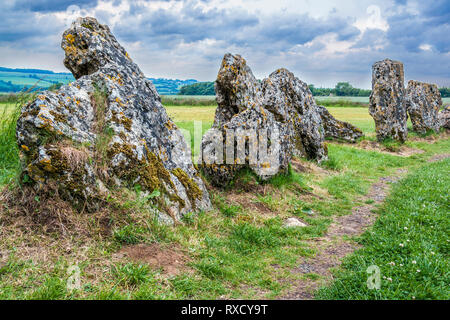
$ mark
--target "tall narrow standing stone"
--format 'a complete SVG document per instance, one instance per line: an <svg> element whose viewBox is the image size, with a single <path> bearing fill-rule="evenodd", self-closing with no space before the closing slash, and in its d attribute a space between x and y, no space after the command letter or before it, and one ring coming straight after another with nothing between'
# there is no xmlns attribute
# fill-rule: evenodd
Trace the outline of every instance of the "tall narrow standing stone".
<svg viewBox="0 0 450 320"><path fill-rule="evenodd" d="M375 121L377 139L381 141L387 138L391 138L403 142L407 139L407 118L405 98L403 63L386 59L385 60L377 62L372 66L372 92L370 97L369 112Z"/></svg>
<svg viewBox="0 0 450 320"><path fill-rule="evenodd" d="M430 84L412 80L409 80L406 92L406 107L413 126L413 130L423 134L430 130L439 131L440 127L439 110L442 105L442 99L438 87L434 84Z"/></svg>

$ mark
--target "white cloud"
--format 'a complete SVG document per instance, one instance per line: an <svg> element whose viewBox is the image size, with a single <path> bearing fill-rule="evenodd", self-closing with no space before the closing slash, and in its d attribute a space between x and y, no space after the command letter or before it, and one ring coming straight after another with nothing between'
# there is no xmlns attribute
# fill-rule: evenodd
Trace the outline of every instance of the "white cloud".
<svg viewBox="0 0 450 320"><path fill-rule="evenodd" d="M441 79L443 85L450 85L447 71L449 66L448 38L440 36L448 31L448 22L435 22L428 24L426 5L410 0L401 5L395 0L276 0L172 0L168 1L140 0L101 0L97 2L79 1L79 7L64 8L63 3L53 7L51 0L45 0L46 6L38 5L32 10L25 0L20 0L21 6L17 7L13 0L3 0L3 10L0 14L0 47L1 65L12 67L31 67L63 71L62 59L64 54L59 47L62 32L78 16L95 16L101 23L108 24L117 38L147 75L152 77L191 78L207 81L215 78L223 54L227 52L238 53L244 56L257 77L264 77L277 68L286 67L304 80L320 85L332 86L338 81L350 81L354 86L370 87L370 67L373 62L387 57L405 61L405 72L409 72L416 77ZM445 10L435 9L432 14L445 17Z"/></svg>
<svg viewBox="0 0 450 320"><path fill-rule="evenodd" d="M358 28L361 32L365 32L368 29L379 29L386 32L390 28L386 19L382 17L381 10L379 6L375 5L370 5L366 10L367 15L364 17L357 20L353 25Z"/></svg>
<svg viewBox="0 0 450 320"><path fill-rule="evenodd" d="M419 46L419 50L420 49L424 51L431 51L432 49L431 45L429 44L423 44Z"/></svg>

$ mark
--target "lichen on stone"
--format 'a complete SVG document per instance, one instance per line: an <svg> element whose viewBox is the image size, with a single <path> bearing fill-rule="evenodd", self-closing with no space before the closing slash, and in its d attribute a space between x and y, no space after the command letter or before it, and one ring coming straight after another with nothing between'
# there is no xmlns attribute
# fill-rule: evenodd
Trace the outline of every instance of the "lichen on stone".
<svg viewBox="0 0 450 320"><path fill-rule="evenodd" d="M441 95L436 84L430 84L412 80L409 80L405 95L406 103L406 108L413 126L413 130L419 133L424 134L430 131L438 132L441 126L439 118L439 111L442 105Z"/></svg>
<svg viewBox="0 0 450 320"><path fill-rule="evenodd" d="M17 123L17 138L22 154L24 170L38 188L51 180L56 183L61 191L67 195L74 194L74 203L86 202L93 205L104 196L101 184L110 188L138 185L149 191L159 190L162 195L158 201L160 209L179 220L185 213L195 210L208 210L211 205L205 186L192 163L183 135L171 121L152 82L148 80L111 33L108 27L100 24L93 18L78 18L63 35L61 46L65 52L64 64L78 80L62 87L56 92L44 92L24 108ZM66 156L57 149L62 143L67 146L68 155L77 156L79 161L74 169Z"/></svg>
<svg viewBox="0 0 450 320"><path fill-rule="evenodd" d="M319 105L318 110L320 114L322 120L325 137L331 139L335 139L342 140L347 142L354 143L361 137L365 134L358 128L347 122L341 121L333 117L325 107Z"/></svg>
<svg viewBox="0 0 450 320"><path fill-rule="evenodd" d="M385 59L385 60L377 62L372 66L372 91L370 96L369 111L375 122L375 127L377 138L379 142L389 138L403 142L407 139L407 116L405 99L404 78L403 64L401 62Z"/></svg>
<svg viewBox="0 0 450 320"><path fill-rule="evenodd" d="M278 69L261 82L257 80L243 58L239 55L225 54L215 83L216 99L218 104L212 129L205 133L202 140L203 170L215 185L224 186L243 168L248 167L255 172L258 177L264 180L280 172L286 172L292 155L304 156L319 162L327 158L327 152L321 118L317 110L317 106L307 85L285 69ZM250 143L248 137L244 137L245 149L245 155L242 160L237 157L238 149L238 140L229 142L234 155L233 159L227 159L227 147L223 147L223 155L216 149L218 139L227 144L227 132L235 132L237 137L239 131L247 131L254 132L256 142ZM269 162L265 155L261 155L259 150L256 155L249 149L255 145L260 146L262 151L266 145L269 154L274 155Z"/></svg>

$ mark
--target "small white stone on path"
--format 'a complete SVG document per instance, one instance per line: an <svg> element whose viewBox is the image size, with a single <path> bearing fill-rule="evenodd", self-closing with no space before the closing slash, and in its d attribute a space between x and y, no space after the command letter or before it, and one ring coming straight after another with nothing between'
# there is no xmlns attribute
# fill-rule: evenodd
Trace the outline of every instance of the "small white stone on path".
<svg viewBox="0 0 450 320"><path fill-rule="evenodd" d="M288 228L291 227L306 227L307 225L298 219L294 217L293 217L286 219L283 225L283 226Z"/></svg>

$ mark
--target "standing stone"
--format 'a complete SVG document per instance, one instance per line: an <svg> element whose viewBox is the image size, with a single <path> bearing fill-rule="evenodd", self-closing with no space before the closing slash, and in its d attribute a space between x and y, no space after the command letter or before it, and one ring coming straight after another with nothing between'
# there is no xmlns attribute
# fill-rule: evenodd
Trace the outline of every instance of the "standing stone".
<svg viewBox="0 0 450 320"><path fill-rule="evenodd" d="M324 141L325 135L322 120L315 100L307 84L299 79L292 73L286 69L282 68L270 74L268 78L264 79L262 83L263 101L263 105L268 111L272 113L279 122L283 123L289 127L288 135L286 137L290 144L289 150L296 156L302 156L320 162L327 159L327 148Z"/></svg>
<svg viewBox="0 0 450 320"><path fill-rule="evenodd" d="M435 84L431 84L410 80L406 92L406 107L413 126L413 130L419 133L425 134L427 131L432 130L438 132L440 128L439 111L442 105L442 101L440 93L437 86Z"/></svg>
<svg viewBox="0 0 450 320"><path fill-rule="evenodd" d="M438 116L439 120L440 126L447 129L450 129L450 106L446 106L443 110L440 111Z"/></svg>
<svg viewBox="0 0 450 320"><path fill-rule="evenodd" d="M355 143L357 139L358 139L364 135L362 131L358 128L347 122L341 121L333 117L329 112L324 106L318 105L318 111L321 116L326 138L335 139L340 139L351 143Z"/></svg>
<svg viewBox="0 0 450 320"><path fill-rule="evenodd" d="M407 139L407 118L405 98L403 63L386 59L374 64L372 68L372 92L370 96L369 113L374 118L376 134L379 141L389 138L403 142Z"/></svg>
<svg viewBox="0 0 450 320"><path fill-rule="evenodd" d="M319 161L326 159L327 153L321 119L316 109L316 105L308 86L285 69L280 69L271 74L268 78L260 82L256 79L247 65L245 59L238 55L225 54L215 83L216 97L218 105L213 126L204 136L202 141L203 169L214 185L223 186L232 180L237 171L245 167L249 167L262 179L267 179L280 172L286 172L292 155L304 156Z"/></svg>
<svg viewBox="0 0 450 320"><path fill-rule="evenodd" d="M178 220L187 212L208 209L211 205L207 191L191 160L190 149L180 131L166 113L155 87L144 75L125 50L117 41L107 26L99 24L95 18L78 18L63 35L62 46L65 52L64 63L77 80L62 87L56 92L45 91L23 109L17 124L17 137L24 159L24 174L28 175L36 187L41 189L49 185L55 185L62 197L72 202L75 206L92 211L96 210L105 198L120 188L139 185L147 192L159 190L161 194L157 203L160 213L160 218L167 221Z"/></svg>

